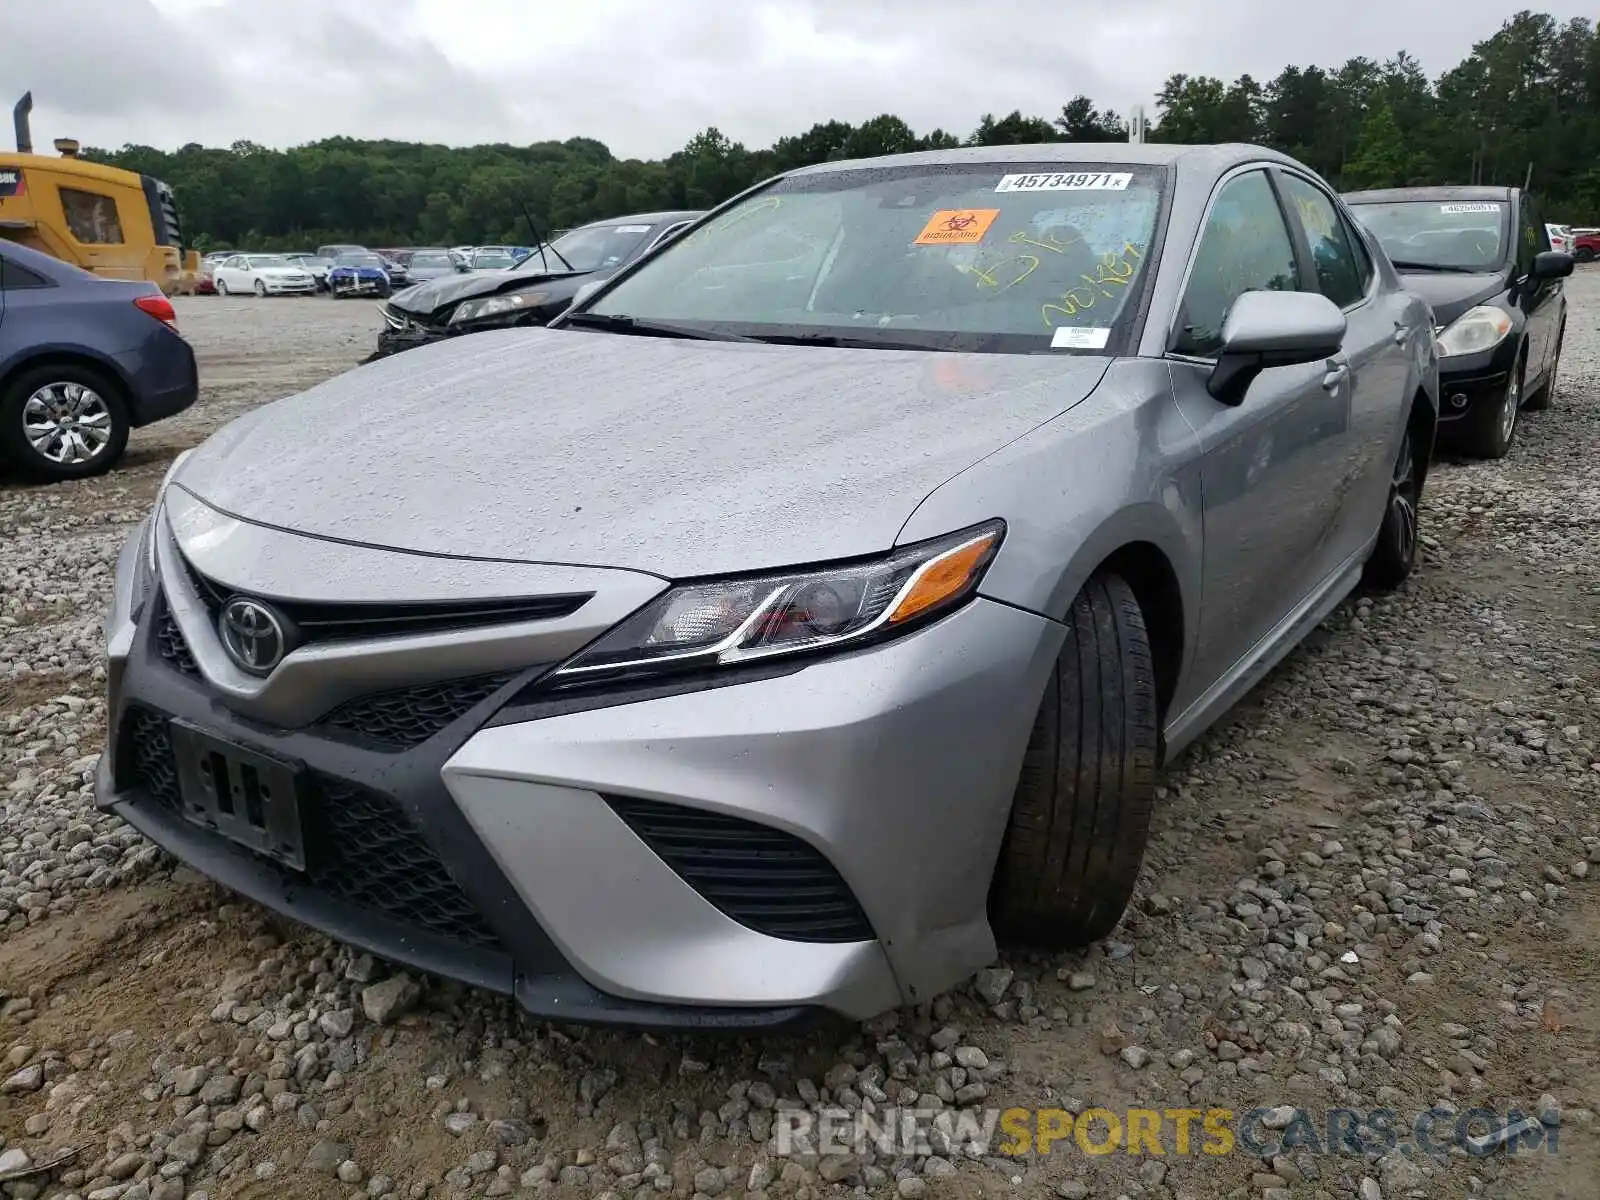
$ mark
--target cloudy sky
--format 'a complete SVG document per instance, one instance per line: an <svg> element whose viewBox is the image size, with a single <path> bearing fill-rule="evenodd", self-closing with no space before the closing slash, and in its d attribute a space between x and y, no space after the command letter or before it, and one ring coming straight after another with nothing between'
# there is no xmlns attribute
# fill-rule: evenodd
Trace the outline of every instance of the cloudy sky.
<svg viewBox="0 0 1600 1200"><path fill-rule="evenodd" d="M984 111L1052 114L1077 91L1122 111L1152 96L1170 73L1273 76L1285 63L1330 65L1359 54L1381 59L1405 47L1434 75L1453 65L1521 5L1504 0L1354 0L1293 15L1286 0L1125 0L1050 4L1033 0L28 0L0 0L0 79L10 91L34 90L36 147L68 135L92 145L258 142L281 147L337 134L467 143L597 136L620 155L653 157L673 151L708 124L754 147L832 117L858 121L888 110L922 132L937 126L965 134ZM1562 19L1585 14L1582 0L1551 0L1541 8Z"/></svg>

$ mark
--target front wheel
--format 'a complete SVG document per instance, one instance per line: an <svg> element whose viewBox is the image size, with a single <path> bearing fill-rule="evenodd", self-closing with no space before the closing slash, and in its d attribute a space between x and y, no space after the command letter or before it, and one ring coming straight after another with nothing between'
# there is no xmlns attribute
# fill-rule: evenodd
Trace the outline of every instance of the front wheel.
<svg viewBox="0 0 1600 1200"><path fill-rule="evenodd" d="M1588 247L1579 247L1574 256L1577 262L1586 264L1592 262L1595 257L1595 253L1593 249Z"/></svg>
<svg viewBox="0 0 1600 1200"><path fill-rule="evenodd" d="M257 280L254 285L254 290L255 294L258 299L265 299L267 296L267 288L263 281Z"/></svg>
<svg viewBox="0 0 1600 1200"><path fill-rule="evenodd" d="M1100 939L1116 927L1133 893L1149 834L1160 745L1160 718L1153 659L1143 614L1132 588L1118 574L1096 573L1077 596L1068 617L1066 641L1053 668L1027 746L990 895L990 915L1000 939L1050 949L1070 948Z"/></svg>
<svg viewBox="0 0 1600 1200"><path fill-rule="evenodd" d="M1510 375L1503 394L1490 404L1482 405L1466 419L1471 423L1466 435L1465 449L1473 456L1488 459L1502 459L1508 454L1514 439L1517 422L1522 403L1526 360L1520 356Z"/></svg>
<svg viewBox="0 0 1600 1200"><path fill-rule="evenodd" d="M1419 538L1419 514L1421 490L1421 463L1418 457L1420 446L1409 426L1403 435L1391 476L1387 500L1376 544L1365 566L1363 582L1376 590L1389 590L1399 586L1411 573L1415 564Z"/></svg>
<svg viewBox="0 0 1600 1200"><path fill-rule="evenodd" d="M217 279L214 284L214 288L217 295L224 297L229 295L228 289L224 280Z"/></svg>
<svg viewBox="0 0 1600 1200"><path fill-rule="evenodd" d="M0 455L32 477L55 481L93 476L109 469L123 454L130 431L129 418L119 390L93 369L70 364L42 366L21 372L0 395Z"/></svg>

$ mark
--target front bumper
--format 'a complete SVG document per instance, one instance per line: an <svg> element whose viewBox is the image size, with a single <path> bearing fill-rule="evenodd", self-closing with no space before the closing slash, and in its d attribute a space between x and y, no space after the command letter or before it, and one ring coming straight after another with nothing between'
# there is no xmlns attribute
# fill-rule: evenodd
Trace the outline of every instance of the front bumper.
<svg viewBox="0 0 1600 1200"><path fill-rule="evenodd" d="M269 294L296 294L301 295L314 294L318 289L315 279L310 279L303 282L277 281L267 280L263 281Z"/></svg>
<svg viewBox="0 0 1600 1200"><path fill-rule="evenodd" d="M151 597L137 621L129 620L136 548L123 556L108 633L109 747L97 779L97 799L177 856L237 891L383 957L515 996L533 1014L580 1021L689 1027L772 1028L827 1010L855 1019L930 997L991 960L996 947L985 916L988 889L1027 735L1063 630L1047 620L981 598L937 624L879 649L698 689L548 701L526 691L547 667L511 669L484 685L439 680L427 704L437 711L442 693L459 692L447 724L402 750L380 748L320 719L278 723L240 714L205 671L214 656L183 595ZM303 763L313 784L305 873L257 856L182 817L164 729L170 716L203 725L220 737ZM373 696L340 697L340 712L370 709L367 721L407 721L405 688Z"/></svg>

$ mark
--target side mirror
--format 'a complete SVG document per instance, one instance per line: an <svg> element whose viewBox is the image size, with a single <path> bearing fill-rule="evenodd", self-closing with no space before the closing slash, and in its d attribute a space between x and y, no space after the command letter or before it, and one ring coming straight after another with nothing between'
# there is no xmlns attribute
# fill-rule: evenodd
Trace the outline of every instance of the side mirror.
<svg viewBox="0 0 1600 1200"><path fill-rule="evenodd" d="M581 285L577 290L569 307L576 307L580 305L597 292L604 284L604 280L591 280Z"/></svg>
<svg viewBox="0 0 1600 1200"><path fill-rule="evenodd" d="M1231 306L1222 329L1222 345L1207 384L1208 392L1220 402L1232 406L1241 404L1253 379L1265 369L1311 363L1333 357L1340 352L1348 323L1342 311L1320 292L1254 291L1241 294Z"/></svg>
<svg viewBox="0 0 1600 1200"><path fill-rule="evenodd" d="M1545 281L1568 277L1574 272L1575 260L1571 254L1565 252L1552 250L1539 253L1534 260L1530 274L1534 280Z"/></svg>

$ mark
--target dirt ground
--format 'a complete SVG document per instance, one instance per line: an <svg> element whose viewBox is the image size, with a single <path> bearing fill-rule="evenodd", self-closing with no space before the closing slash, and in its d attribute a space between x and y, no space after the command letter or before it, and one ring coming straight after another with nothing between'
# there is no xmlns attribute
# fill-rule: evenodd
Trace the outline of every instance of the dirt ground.
<svg viewBox="0 0 1600 1200"><path fill-rule="evenodd" d="M854 1186L876 1194L1270 1200L1423 1197L1588 1200L1599 1194L1600 896L1581 864L1600 859L1600 752L1595 749L1600 676L1600 267L1574 278L1561 399L1549 413L1528 417L1511 458L1499 464L1438 463L1424 507L1425 565L1397 598L1351 600L1167 774L1139 901L1111 940L1084 956L1007 960L1006 973L894 1019L785 1038L712 1040L555 1027L522 1020L505 1001L430 982L422 1004L391 1023L340 1028L368 968L354 955L96 827L93 845L127 846L111 878L0 920L0 1079L41 1064L43 1086L0 1093L0 1154L22 1149L34 1165L72 1149L74 1162L2 1185L12 1197L85 1195L90 1200L411 1195L817 1195ZM1538 1112L1546 1097L1561 1106L1559 1152L1426 1155L1079 1155L961 1162L949 1172L786 1170L764 1154L753 1081L770 1080L779 1095L858 1087L899 1038L923 1056L910 1075L927 1092L929 1035L953 1026L960 1044L981 1047L988 1105L1111 1109L1334 1107ZM179 298L180 326L199 351L205 397L189 414L135 434L125 466L104 478L53 490L0 481L0 534L11 547L54 524L102 559L146 508L172 456L241 412L353 366L373 348L379 317L370 302ZM79 600L103 601L106 578L48 585L25 567L0 592L4 632L37 660L0 677L0 797L36 767L97 752L96 729L53 744L48 731L99 693L94 663L55 647L94 638ZM206 1159L175 1173L192 1099L175 1082L186 1069L243 1081L206 1115ZM26 786L3 812L0 855L29 861L78 817L25 827ZM282 1043L320 1046L321 1070L302 1079L264 1027L265 1013L313 1028ZM308 1153L330 1140L346 1174L300 1169Z"/></svg>

